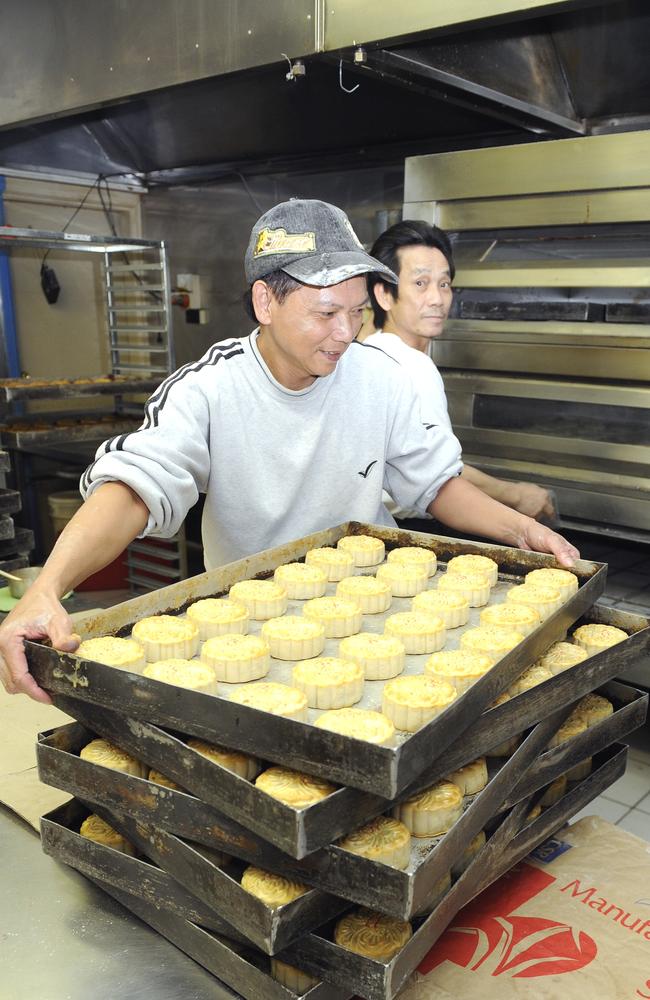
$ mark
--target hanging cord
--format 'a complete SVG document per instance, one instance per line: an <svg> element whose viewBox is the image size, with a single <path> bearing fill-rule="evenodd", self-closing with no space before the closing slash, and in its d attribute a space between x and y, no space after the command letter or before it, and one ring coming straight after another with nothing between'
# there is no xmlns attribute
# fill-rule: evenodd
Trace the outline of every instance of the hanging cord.
<svg viewBox="0 0 650 1000"><path fill-rule="evenodd" d="M343 70L343 61L344 60L340 59L339 64L339 84L341 89L346 93L350 94L355 92L359 88L360 84L356 84L354 87L348 88L343 85L343 80L342 76Z"/></svg>
<svg viewBox="0 0 650 1000"><path fill-rule="evenodd" d="M65 233L68 227L81 210L89 197L93 191L98 185L100 181L101 175L98 175L88 190L75 210L66 222L61 231ZM42 272L51 249L48 249L43 256L41 263L41 272Z"/></svg>

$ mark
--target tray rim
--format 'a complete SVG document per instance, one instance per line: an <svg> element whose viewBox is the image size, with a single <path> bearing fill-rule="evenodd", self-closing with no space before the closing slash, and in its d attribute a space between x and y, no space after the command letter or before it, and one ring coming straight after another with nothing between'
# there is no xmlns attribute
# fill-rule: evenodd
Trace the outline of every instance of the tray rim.
<svg viewBox="0 0 650 1000"><path fill-rule="evenodd" d="M189 791L241 825L245 826L283 851L298 859L305 857L389 808L394 802L406 797L486 752L493 745L521 732L564 703L600 686L621 671L619 663L620 647L613 647L613 651L607 651L557 675L540 685L480 715L474 725L392 800L344 786L319 803L302 810L294 810L272 799L270 807L265 795L249 783L186 748L185 756L205 779ZM138 757L141 750L134 742L150 732L152 744L178 741L176 735L152 723L131 719L109 709L63 695L54 697L55 704L88 728L123 745ZM580 620L616 621L628 625L643 625L641 640L630 635L633 645L645 641L647 619L622 613L612 614L610 609L594 605ZM232 794L230 803L216 792L216 776ZM184 787L185 773L170 766L168 775ZM147 763L166 774L169 761L151 763L145 753ZM345 830L336 826L334 816L345 810ZM537 709L541 693L544 710L541 716ZM241 809L241 796L245 796L250 807ZM488 732L491 742L483 742L483 732ZM211 797L205 798L205 788L212 788ZM504 719L509 720L505 730L501 727ZM462 745L467 752L456 749Z"/></svg>
<svg viewBox="0 0 650 1000"><path fill-rule="evenodd" d="M226 744L250 754L292 766L392 800L434 757L468 727L513 679L592 605L605 586L606 565L580 559L575 568L581 582L578 592L439 716L394 748L378 746L232 703L220 697L177 688L172 699L167 684L120 670L121 684L115 685L115 669L65 654L31 641L26 642L27 659L37 680L48 689L101 703L109 696L102 693L102 683L111 689L112 704L139 718L145 714L149 721L219 743L209 723L217 714ZM104 632L117 632L146 614L182 609L197 598L224 591L239 579L267 574L279 564L304 555L309 548L333 543L345 534L366 533L381 538L391 546L417 544L448 556L462 552L483 552L515 560L525 569L555 564L554 557L498 545L454 539L351 521L304 537L131 600L80 622L81 635L97 630L101 621ZM170 704L178 714L172 717Z"/></svg>
<svg viewBox="0 0 650 1000"><path fill-rule="evenodd" d="M259 836L250 832L194 797L189 798L197 814L191 816L192 829L179 830L178 816L186 794L166 789L161 793L145 779L116 777L109 771L105 779L116 788L109 805L111 812L133 814L128 805L137 797L146 794L139 788L152 789L170 800L171 810L168 814L142 817L135 809L135 818L144 826L157 826L174 838L199 842L195 828L207 826L213 815L222 825L217 827L216 841L204 845L236 856L248 864L281 872L317 888L326 896L343 896L357 885L368 887L368 894L352 898L357 904L383 910L372 893L384 893L391 903L385 910L402 919L410 919L420 902L428 883L444 875L443 863L449 867L459 859L467 845L462 839L456 845L457 833L441 839L413 872L404 872L353 855L332 844L301 860L293 859ZM618 687L620 704L613 715L591 727L572 741L539 753L519 780L509 781L510 775L516 774L522 757L513 755L492 779L478 805L479 793L465 811L465 817L472 809L472 816L463 822L462 831L468 826L467 843L490 818L506 807L511 808L521 796L530 794L613 741L618 741L639 724L638 716L647 712L648 696L627 684L610 681L600 688ZM95 798L87 791L97 766L79 759L73 750L51 745L59 738L81 738L90 730L78 723L71 723L39 736L39 760L48 757L47 772L55 772L60 766L59 753L67 757L74 776L64 783L67 790L81 799ZM54 778L45 776L47 783L58 783ZM563 714L567 715L572 705L566 704ZM492 783L500 774L502 778L496 786ZM94 779L92 787L98 787L99 779ZM126 783L128 796L122 789Z"/></svg>

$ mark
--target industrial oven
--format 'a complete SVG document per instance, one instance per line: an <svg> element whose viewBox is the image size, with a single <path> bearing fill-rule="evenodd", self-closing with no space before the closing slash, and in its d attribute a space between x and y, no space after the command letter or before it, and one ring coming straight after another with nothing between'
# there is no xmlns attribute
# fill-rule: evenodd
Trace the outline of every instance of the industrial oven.
<svg viewBox="0 0 650 1000"><path fill-rule="evenodd" d="M556 490L564 526L594 527L626 538L650 538L650 201L646 166L650 152L650 132L635 132L415 157L406 160L404 218L417 218L438 224L452 234L457 268L454 309L443 335L432 345L432 356L444 376L452 423L462 443L467 461L502 478L536 481Z"/></svg>

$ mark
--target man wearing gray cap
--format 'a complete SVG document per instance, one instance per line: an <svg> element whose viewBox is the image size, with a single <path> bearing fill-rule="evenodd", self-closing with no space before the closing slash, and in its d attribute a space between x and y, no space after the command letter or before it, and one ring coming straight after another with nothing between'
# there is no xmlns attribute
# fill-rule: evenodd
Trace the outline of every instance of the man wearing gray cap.
<svg viewBox="0 0 650 1000"><path fill-rule="evenodd" d="M266 212L253 227L245 261L249 308L260 326L248 337L219 341L200 360L173 373L148 400L141 429L105 442L80 481L85 503L62 533L40 577L0 629L3 681L7 690L49 700L28 672L22 639L49 637L56 648L73 651L77 644L59 597L117 556L137 535L173 536L201 492L206 494L202 527L206 569L348 520L394 524L381 501L382 486L403 505L432 513L456 530L486 535L521 547L553 552L562 564L570 564L578 553L561 536L494 501L459 478L462 465L458 440L444 427L423 426L410 378L385 353L355 341L367 300L365 275L372 272L396 283L394 272L364 252L344 212L321 201L291 200Z"/></svg>

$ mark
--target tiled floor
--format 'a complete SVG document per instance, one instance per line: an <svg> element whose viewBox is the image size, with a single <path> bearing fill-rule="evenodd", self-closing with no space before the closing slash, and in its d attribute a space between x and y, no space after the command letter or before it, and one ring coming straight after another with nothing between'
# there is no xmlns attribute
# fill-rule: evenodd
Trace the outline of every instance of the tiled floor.
<svg viewBox="0 0 650 1000"><path fill-rule="evenodd" d="M566 532L585 558L609 563L605 594L598 602L631 613L650 616L650 547L631 542L626 542L589 535ZM631 734L627 768L624 776L573 818L595 814L650 842L650 722L646 721L645 726Z"/></svg>

